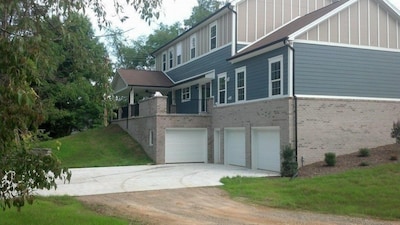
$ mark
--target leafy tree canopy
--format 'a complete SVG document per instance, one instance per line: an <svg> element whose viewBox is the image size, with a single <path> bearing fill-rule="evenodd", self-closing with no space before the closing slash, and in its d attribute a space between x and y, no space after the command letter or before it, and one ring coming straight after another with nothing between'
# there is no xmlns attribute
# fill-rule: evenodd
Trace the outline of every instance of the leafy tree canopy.
<svg viewBox="0 0 400 225"><path fill-rule="evenodd" d="M189 28L192 27L203 20L216 11L222 6L228 3L228 1L210 0L197 0L198 4L198 6L193 7L191 16L187 19L184 20L184 25Z"/></svg>
<svg viewBox="0 0 400 225"><path fill-rule="evenodd" d="M99 53L103 56L103 49L94 42L80 42L79 36L74 36L72 30L78 33L91 32L86 28L87 24L79 25L75 23L72 14L89 10L94 11L101 26L107 26L106 11L101 0L11 0L0 3L0 113L1 120L0 128L0 209L14 206L19 209L27 202L32 203L32 191L36 189L48 189L56 187L56 179L69 180L71 175L68 169L62 168L59 160L52 153L33 149L33 144L38 134L38 126L53 114L46 112L45 106L52 105L51 101L62 104L66 103L65 99L58 101L51 96L57 96L58 100L66 96L65 92L74 93L70 102L78 106L80 101L90 102L89 96L85 96L83 92L89 87L87 81L100 88L107 85L105 80L107 76L96 77L93 72L105 70L90 67L97 64L101 57L89 57ZM161 0L125 0L141 15L144 20L149 21L158 17ZM60 85L65 83L67 87L58 87L60 93L46 95L46 85L53 83ZM115 11L119 12L122 8L118 0L114 0ZM57 21L67 21L71 19L69 27L60 26ZM49 110L56 110L60 108L56 107ZM92 62L83 56L88 56ZM66 115L69 111L63 111Z"/></svg>
<svg viewBox="0 0 400 225"><path fill-rule="evenodd" d="M167 43L179 35L183 30L181 27L181 23L177 22L170 26L161 23L158 28L151 34L147 37L143 36L139 37L139 39L128 42L124 41L123 36L113 36L111 41L113 46L114 52L117 58L116 66L119 68L138 69L148 69L154 66L154 60L151 55L151 53L163 45ZM114 31L115 33L119 33L119 31Z"/></svg>
<svg viewBox="0 0 400 225"><path fill-rule="evenodd" d="M52 44L54 51L47 54L53 54L54 58L59 60L56 71L44 79L41 85L36 88L45 106L46 121L40 127L50 133L50 136L55 137L65 136L70 134L72 130L80 130L102 124L103 120L103 112L106 105L111 105L104 96L110 96L110 92L108 83L112 73L105 47L97 38L93 38L94 34L89 19L79 14L71 14L62 22L57 17L52 18L51 22L53 29L49 28L55 37L59 33L64 32L70 34L65 39L55 41Z"/></svg>

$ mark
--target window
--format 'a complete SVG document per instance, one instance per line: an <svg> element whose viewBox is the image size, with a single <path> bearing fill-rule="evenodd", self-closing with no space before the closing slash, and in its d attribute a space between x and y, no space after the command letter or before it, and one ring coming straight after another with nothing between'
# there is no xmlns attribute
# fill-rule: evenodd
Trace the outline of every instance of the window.
<svg viewBox="0 0 400 225"><path fill-rule="evenodd" d="M182 43L180 43L177 45L176 52L176 64L179 65L182 63Z"/></svg>
<svg viewBox="0 0 400 225"><path fill-rule="evenodd" d="M153 130L149 130L149 146L153 146Z"/></svg>
<svg viewBox="0 0 400 225"><path fill-rule="evenodd" d="M283 89L283 78L282 80L283 74L283 56L280 56L269 59L269 95L270 97L280 95L282 95Z"/></svg>
<svg viewBox="0 0 400 225"><path fill-rule="evenodd" d="M227 82L226 77L226 73L223 73L218 75L218 103L221 104L225 104L227 99L227 94L226 90Z"/></svg>
<svg viewBox="0 0 400 225"><path fill-rule="evenodd" d="M192 59L196 57L196 36L194 35L193 34L190 38L190 58Z"/></svg>
<svg viewBox="0 0 400 225"><path fill-rule="evenodd" d="M235 70L236 74L236 80L235 84L236 88L236 101L242 101L246 100L246 67L242 67Z"/></svg>
<svg viewBox="0 0 400 225"><path fill-rule="evenodd" d="M173 49L170 49L169 52L169 68L173 68L173 57L174 59Z"/></svg>
<svg viewBox="0 0 400 225"><path fill-rule="evenodd" d="M182 98L181 96L182 102L184 102L189 101L190 99L191 92L190 91L190 87L185 87L187 88L182 88L181 92Z"/></svg>
<svg viewBox="0 0 400 225"><path fill-rule="evenodd" d="M166 63L167 59L166 53L163 53L162 56L162 70L165 71L166 69L166 67L167 63L166 65L167 61Z"/></svg>
<svg viewBox="0 0 400 225"><path fill-rule="evenodd" d="M210 50L215 49L217 46L217 25L218 24L214 23L210 25Z"/></svg>

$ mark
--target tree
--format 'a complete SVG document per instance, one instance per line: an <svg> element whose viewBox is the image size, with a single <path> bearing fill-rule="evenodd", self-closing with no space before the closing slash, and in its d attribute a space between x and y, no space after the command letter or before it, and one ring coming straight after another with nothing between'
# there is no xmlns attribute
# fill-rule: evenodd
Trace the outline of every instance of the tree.
<svg viewBox="0 0 400 225"><path fill-rule="evenodd" d="M114 52L117 58L117 62L116 66L120 68L120 67L133 69L146 69L154 67L154 60L151 55L151 53L162 46L178 36L183 30L181 27L181 23L177 22L170 26L161 23L158 28L151 34L147 38L143 36L136 40L127 43L124 40L123 36L117 35L110 36ZM121 32L118 31L112 31L117 34Z"/></svg>
<svg viewBox="0 0 400 225"><path fill-rule="evenodd" d="M56 187L56 179L69 180L71 175L68 169L61 167L61 163L53 154L33 149L33 145L38 133L38 128L45 118L45 111L43 107L43 102L35 90L39 86L43 84L45 78L54 76L58 70L58 63L63 58L51 53L57 52L60 46L54 44L54 42L68 39L69 32L62 30L55 36L49 26L54 28L50 17L57 17L62 21L72 13L89 9L94 11L98 18L99 24L108 24L105 19L106 10L100 0L79 0L75 1L63 0L10 0L0 4L0 115L2 119L0 126L0 207L4 209L14 206L19 209L27 202L32 203L32 190L37 189L48 189ZM126 0L147 22L159 16L158 10L161 4L161 0ZM117 0L113 0L118 13L121 7Z"/></svg>
<svg viewBox="0 0 400 225"><path fill-rule="evenodd" d="M54 36L61 32L65 32L69 34L65 39L54 41L53 54L58 61L57 69L54 74L45 78L40 86L37 87L37 91L44 103L46 108L46 121L40 127L50 133L51 137L60 137L68 135L74 130L80 130L102 124L104 108L108 101L102 97L111 94L107 84L112 74L110 65L107 61L108 56L104 46L94 35L89 19L79 14L72 14L62 22L57 17L51 20Z"/></svg>
<svg viewBox="0 0 400 225"><path fill-rule="evenodd" d="M197 0L198 4L198 6L193 7L191 17L185 20L184 21L184 25L189 28L192 27L203 20L216 11L222 6L228 3L228 1L208 0Z"/></svg>

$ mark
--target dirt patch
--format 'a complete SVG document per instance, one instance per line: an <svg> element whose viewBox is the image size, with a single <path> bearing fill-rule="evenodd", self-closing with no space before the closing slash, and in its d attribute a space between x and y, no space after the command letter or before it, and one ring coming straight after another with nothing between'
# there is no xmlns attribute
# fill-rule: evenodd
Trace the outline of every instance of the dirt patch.
<svg viewBox="0 0 400 225"><path fill-rule="evenodd" d="M310 177L330 174L335 173L343 172L350 169L375 166L380 164L393 163L397 163L400 158L400 144L391 144L393 145L388 145L370 149L370 156L366 157L360 157L359 152L355 152L351 154L338 156L336 157L337 161L336 165L333 167L326 166L326 163L322 161L311 164L300 168L299 171L299 176L304 177ZM360 165L364 162L364 166ZM392 159L397 158L397 161Z"/></svg>
<svg viewBox="0 0 400 225"><path fill-rule="evenodd" d="M141 221L142 224L184 225L189 224L193 225L198 224L225 224L229 225L256 224L290 224L325 225L331 224L352 225L358 224L379 225L400 224L398 221L382 221L370 219L355 218L343 216L337 216L307 212L293 211L272 208L248 204L239 199L233 200L222 190L216 187L210 187L208 188L193 188L151 191L114 194L101 195L78 197L79 200L90 207L103 214L127 218L133 221ZM389 159L393 156L399 156L400 150L400 145L391 145L378 148L371 149L371 156L364 158L358 157L356 153L345 156L341 156L337 157L337 166L333 167L326 167L323 162L317 163L301 168L299 172L299 176L314 176L340 172L351 168L358 167L361 162L368 162L370 166L386 163L391 163L395 162Z"/></svg>

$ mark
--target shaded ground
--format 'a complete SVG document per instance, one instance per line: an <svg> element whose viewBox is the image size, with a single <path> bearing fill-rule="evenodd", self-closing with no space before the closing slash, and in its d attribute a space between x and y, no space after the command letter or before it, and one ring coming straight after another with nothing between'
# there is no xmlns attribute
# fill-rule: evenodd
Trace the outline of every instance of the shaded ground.
<svg viewBox="0 0 400 225"><path fill-rule="evenodd" d="M400 221L383 221L322 214L315 213L284 210L252 205L230 199L226 192L216 187L208 188L191 188L167 190L124 193L118 194L100 195L79 197L78 199L102 214L125 217L134 221L140 220L145 224L175 224L181 225L190 224L225 224L229 225L250 224L289 224L326 225L330 224L351 225L362 225L360 224L375 225L400 224ZM337 173L351 168L358 167L361 162L367 162L370 166L385 163L393 163L394 161L389 159L393 156L399 157L400 149L400 145L390 145L371 150L371 156L366 158L357 157L357 153L351 154L346 157L342 156L337 157L337 167L326 167L323 162L313 164L302 168L299 173L300 176L313 176L331 173Z"/></svg>

